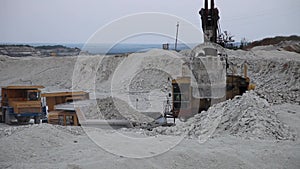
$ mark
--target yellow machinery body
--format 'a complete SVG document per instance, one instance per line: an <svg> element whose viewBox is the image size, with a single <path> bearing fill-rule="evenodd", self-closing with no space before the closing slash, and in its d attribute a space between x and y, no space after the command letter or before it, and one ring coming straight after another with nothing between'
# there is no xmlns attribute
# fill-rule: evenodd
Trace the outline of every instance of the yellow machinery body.
<svg viewBox="0 0 300 169"><path fill-rule="evenodd" d="M79 125L78 118L75 111L56 110L55 110L53 111L51 111L48 115L48 123L51 124L67 126L77 126Z"/></svg>
<svg viewBox="0 0 300 169"><path fill-rule="evenodd" d="M55 107L58 105L67 103L75 101L85 100L89 99L89 93L83 92L84 91L79 91L77 92L61 92L47 93L43 93L42 95L46 100L48 108L48 123L58 125L65 125L63 126L70 125L76 126L80 125L78 121L78 118L75 110L59 110Z"/></svg>
<svg viewBox="0 0 300 169"><path fill-rule="evenodd" d="M201 98L201 99L193 97L193 89L191 86L191 77L179 77L179 78L172 80L172 110L171 110L173 117L177 117L182 119L186 119L198 113L201 113L201 111L206 110L213 104L212 98ZM247 76L247 72L245 71L244 77L237 75L226 75L226 99L231 99L238 95L242 95L244 93L248 90L254 90L255 86L254 84L250 84L250 80ZM217 100L213 103L217 103L223 100L221 99L220 101Z"/></svg>
<svg viewBox="0 0 300 169"><path fill-rule="evenodd" d="M2 108L2 112L0 115L2 115L1 121L4 121L9 124L12 118L16 118L19 122L28 122L31 118L35 118L35 122L39 124L39 120L41 117L43 112L42 107L40 93L42 92L38 89L43 88L43 86L9 86L5 87L2 87L2 94L1 92L2 97L1 104Z"/></svg>

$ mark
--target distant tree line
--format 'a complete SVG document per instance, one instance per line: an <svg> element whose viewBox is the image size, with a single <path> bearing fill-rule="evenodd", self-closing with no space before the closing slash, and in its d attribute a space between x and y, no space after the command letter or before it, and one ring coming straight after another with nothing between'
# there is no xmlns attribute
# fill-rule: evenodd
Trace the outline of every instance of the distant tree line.
<svg viewBox="0 0 300 169"><path fill-rule="evenodd" d="M222 32L224 33L219 34L217 42L218 44L224 47L224 48L237 50L238 49L242 49L249 44L249 42L246 38L242 38L240 42L235 42L234 37L234 35L233 35L227 31Z"/></svg>

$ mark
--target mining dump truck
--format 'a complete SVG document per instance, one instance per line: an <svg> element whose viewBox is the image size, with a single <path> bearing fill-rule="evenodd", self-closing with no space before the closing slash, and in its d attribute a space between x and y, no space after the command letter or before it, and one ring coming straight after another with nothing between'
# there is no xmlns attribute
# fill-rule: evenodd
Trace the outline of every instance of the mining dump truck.
<svg viewBox="0 0 300 169"><path fill-rule="evenodd" d="M2 111L0 115L1 115L1 121L6 123L7 124L11 124L13 120L14 122L16 119L18 123L27 123L31 120L29 119L34 119L34 124L39 124L41 119L44 114L44 106L42 106L41 97L40 98L41 91L38 89L45 88L42 86L9 86L5 87L2 87L2 91L1 95L2 97L1 104L2 108L1 109Z"/></svg>
<svg viewBox="0 0 300 169"><path fill-rule="evenodd" d="M43 93L41 98L45 98L48 108L48 115L47 120L49 124L60 125L66 126L68 125L72 126L76 126L80 125L79 122L74 106L74 102L79 101L85 100L89 100L89 93L81 91L72 92L59 92Z"/></svg>

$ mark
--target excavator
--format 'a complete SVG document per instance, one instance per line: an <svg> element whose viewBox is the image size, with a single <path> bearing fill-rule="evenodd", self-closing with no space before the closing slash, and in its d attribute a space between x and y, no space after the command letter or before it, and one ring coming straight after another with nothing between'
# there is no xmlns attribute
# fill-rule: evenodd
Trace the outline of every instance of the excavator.
<svg viewBox="0 0 300 169"><path fill-rule="evenodd" d="M183 121L204 110L207 110L212 105L233 98L237 95L241 95L247 91L255 88L255 85L250 84L250 80L247 74L247 63L243 64L244 69L242 73L238 74L235 70L234 65L230 65L228 62L227 55L219 40L220 34L219 21L220 17L218 8L215 7L214 0L210 0L210 8L207 0L205 0L204 7L199 12L202 22L202 27L204 39L204 43L197 46L193 49L190 55L190 59L189 68L194 76L201 76L200 79L196 79L198 85L197 87L193 86L193 81L191 75L184 75L172 80L171 109L170 111L165 111L164 114L165 118L174 118L178 118ZM202 68L206 65L205 70ZM214 86L219 86L219 87L214 88ZM215 79L211 79L212 76ZM198 92L198 95L194 94Z"/></svg>
<svg viewBox="0 0 300 169"><path fill-rule="evenodd" d="M220 38L219 18L220 20L219 11L215 6L214 0L210 0L210 8L207 0L204 3L204 8L201 8L199 12L202 22L202 27L204 39L204 43L197 46L190 52L190 62L186 63L191 73L186 74L182 73L182 76L171 80L172 86L172 93L168 93L171 100L168 99L163 113L163 117L159 118L151 124L148 124L148 130L158 126L170 126L171 124L167 123L169 117L174 119L173 125L175 123L175 118L179 118L179 120L184 121L198 113L207 109L212 105L235 97L255 88L255 85L250 84L250 80L247 74L247 64L243 64L244 68L242 75L236 73L237 68L233 65L228 63L227 55L225 50L221 45Z"/></svg>

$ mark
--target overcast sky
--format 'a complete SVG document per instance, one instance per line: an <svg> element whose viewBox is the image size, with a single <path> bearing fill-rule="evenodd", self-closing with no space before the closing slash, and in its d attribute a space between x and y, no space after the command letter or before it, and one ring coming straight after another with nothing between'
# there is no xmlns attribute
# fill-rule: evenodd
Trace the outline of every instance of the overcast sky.
<svg viewBox="0 0 300 169"><path fill-rule="evenodd" d="M198 12L203 5L203 0L105 0L9 0L0 0L0 43L6 43L10 42L17 43L34 43L38 42L57 43L78 43L85 42L100 28L121 17L137 13L146 12L160 12L177 16L184 19L200 28L200 18ZM222 30L227 30L232 33L238 42L243 36L249 40L255 40L270 36L300 34L300 0L215 0L216 5L219 9L221 18L220 23ZM180 30L180 34L189 34L183 30ZM142 24L158 24L154 22ZM174 22L174 30L176 24ZM144 39L140 38L141 42ZM129 26L135 26L134 24Z"/></svg>

